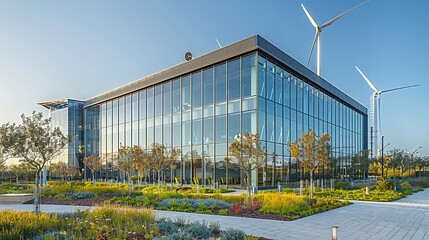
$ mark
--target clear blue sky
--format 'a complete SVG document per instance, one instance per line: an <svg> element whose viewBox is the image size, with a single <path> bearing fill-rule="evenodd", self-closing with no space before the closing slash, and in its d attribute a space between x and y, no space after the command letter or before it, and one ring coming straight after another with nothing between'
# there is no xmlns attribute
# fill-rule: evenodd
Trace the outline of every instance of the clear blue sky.
<svg viewBox="0 0 429 240"><path fill-rule="evenodd" d="M237 1L222 0L210 1L55 1L1 1L0 6L0 123L19 122L20 113L30 114L32 110L43 111L35 102L64 98L86 99L177 64L184 61L184 53L190 51L195 56L204 54L217 48L216 37L224 46L255 34L259 34L302 63L306 63L314 34L314 30L300 6L301 1L320 25L361 2L357 0L343 1L339 0ZM417 145L422 146L419 155L429 155L429 102L427 70L429 66L428 1L416 0L400 1L372 0L323 31L323 77L344 92L368 108L372 91L354 68L357 64L378 89L383 89L412 84L423 84L418 88L388 93L382 96L382 120L385 142L391 143L387 150L394 147L409 150ZM310 66L315 72L315 61Z"/></svg>

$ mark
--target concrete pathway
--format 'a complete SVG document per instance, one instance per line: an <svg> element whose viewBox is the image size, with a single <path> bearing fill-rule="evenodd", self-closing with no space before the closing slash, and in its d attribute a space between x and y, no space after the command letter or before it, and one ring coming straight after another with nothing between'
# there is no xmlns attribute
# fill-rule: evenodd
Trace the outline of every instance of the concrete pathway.
<svg viewBox="0 0 429 240"><path fill-rule="evenodd" d="M184 219L190 222L196 221L219 222L222 229L231 228L242 229L248 234L274 239L331 239L331 231L332 226L338 226L338 239L342 240L351 239L349 240L372 239L376 240L383 239L397 240L401 239L406 240L410 239L429 240L429 189L407 197L398 201L389 203L381 203L354 201L354 204L344 207L297 220L288 222L280 221L221 216L164 211L156 211L156 216L159 218L165 217L175 219L179 218ZM88 207L42 205L42 211L51 212L57 212L72 211L75 209L84 209ZM0 210L6 208L18 210L32 210L32 205L0 205Z"/></svg>

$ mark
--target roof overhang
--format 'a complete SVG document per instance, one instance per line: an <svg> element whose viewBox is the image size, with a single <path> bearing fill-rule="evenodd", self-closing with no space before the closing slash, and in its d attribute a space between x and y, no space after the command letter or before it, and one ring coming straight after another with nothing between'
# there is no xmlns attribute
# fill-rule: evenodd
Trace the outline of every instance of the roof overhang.
<svg viewBox="0 0 429 240"><path fill-rule="evenodd" d="M367 109L359 103L341 91L309 69L257 34L255 35L195 58L149 76L137 80L133 82L96 96L85 101L84 107L87 108L127 94L135 92L162 82L176 78L183 75L224 61L241 55L255 51L261 51L273 58L282 64L293 74L301 78L305 81L318 86L326 93L367 116Z"/></svg>

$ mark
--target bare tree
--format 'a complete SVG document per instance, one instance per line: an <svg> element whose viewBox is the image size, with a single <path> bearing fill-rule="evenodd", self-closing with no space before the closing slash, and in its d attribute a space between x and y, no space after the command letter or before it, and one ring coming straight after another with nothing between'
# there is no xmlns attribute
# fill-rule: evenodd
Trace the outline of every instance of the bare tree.
<svg viewBox="0 0 429 240"><path fill-rule="evenodd" d="M52 128L51 119L49 118L44 119L42 113L33 112L31 116L27 117L23 114L21 115L22 123L19 125L8 123L2 126L1 135L2 142L1 143L6 152L10 153L10 156L18 158L35 168L35 201L34 199L35 212L40 212L40 181L39 179L40 173L47 163L59 155L64 149L68 141L59 128Z"/></svg>
<svg viewBox="0 0 429 240"><path fill-rule="evenodd" d="M95 155L91 155L84 158L83 161L86 167L91 170L92 174L93 181L94 185L96 180L96 172L100 170L102 166L102 161L100 157Z"/></svg>
<svg viewBox="0 0 429 240"><path fill-rule="evenodd" d="M290 150L291 156L295 157L302 167L308 169L310 173L310 199L313 199L313 191L314 193L313 184L313 179L314 171L325 164L329 164L330 162L329 156L330 144L330 135L326 133L319 137L318 138L310 127L309 133L305 133L303 132L301 137L292 144Z"/></svg>
<svg viewBox="0 0 429 240"><path fill-rule="evenodd" d="M246 132L244 135L237 135L234 142L232 142L229 148L229 152L231 156L235 157L238 161L238 166L243 172L247 178L247 195L251 201L251 189L252 175L252 171L257 169L263 165L265 161L266 155L260 144L258 134L251 134Z"/></svg>

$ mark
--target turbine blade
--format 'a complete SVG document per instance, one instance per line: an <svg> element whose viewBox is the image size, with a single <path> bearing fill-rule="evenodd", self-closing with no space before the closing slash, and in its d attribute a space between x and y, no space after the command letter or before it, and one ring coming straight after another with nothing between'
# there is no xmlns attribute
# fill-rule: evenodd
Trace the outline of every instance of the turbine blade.
<svg viewBox="0 0 429 240"><path fill-rule="evenodd" d="M315 21L311 16L302 3L301 4L301 5L305 13L313 26L317 29L318 27L317 23Z"/></svg>
<svg viewBox="0 0 429 240"><path fill-rule="evenodd" d="M315 44L316 44L317 39L319 32L316 30L314 38L310 52L307 64L307 68L309 65L309 63L311 59Z"/></svg>
<svg viewBox="0 0 429 240"><path fill-rule="evenodd" d="M380 91L380 93L383 93L393 91L399 90L407 88L416 87L421 85L419 84L415 85L412 85L400 87L391 89L385 90Z"/></svg>
<svg viewBox="0 0 429 240"><path fill-rule="evenodd" d="M338 20L354 10L359 7L368 2L370 0L366 0L368 1L363 2L360 4L356 6L341 14L327 22L320 27L323 28L324 28L332 24Z"/></svg>
<svg viewBox="0 0 429 240"><path fill-rule="evenodd" d="M376 92L380 92L379 91L370 81L356 65L355 67L362 76L366 81L371 88Z"/></svg>
<svg viewBox="0 0 429 240"><path fill-rule="evenodd" d="M222 47L217 38L215 39L219 47L219 48L223 48Z"/></svg>

